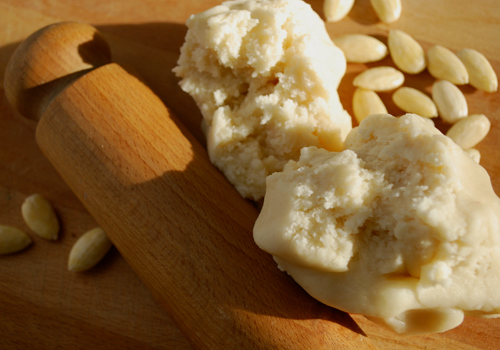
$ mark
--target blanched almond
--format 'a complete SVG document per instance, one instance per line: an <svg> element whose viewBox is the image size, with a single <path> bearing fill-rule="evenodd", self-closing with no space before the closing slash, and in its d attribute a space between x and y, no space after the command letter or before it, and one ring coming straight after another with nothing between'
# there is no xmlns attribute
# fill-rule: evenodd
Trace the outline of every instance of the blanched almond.
<svg viewBox="0 0 500 350"><path fill-rule="evenodd" d="M388 51L386 45L377 39L371 36L362 34L348 34L333 39L333 42L344 52L347 62L365 63L378 61L382 59L386 56Z"/></svg>
<svg viewBox="0 0 500 350"><path fill-rule="evenodd" d="M388 37L388 46L391 57L397 67L403 72L411 74L417 74L421 72L425 69L426 65L425 52L419 43L412 37L408 34L400 30L390 30Z"/></svg>
<svg viewBox="0 0 500 350"><path fill-rule="evenodd" d="M450 50L440 45L436 45L427 50L427 68L430 74L437 79L446 80L454 84L459 85L467 84L469 81L469 76L466 67L458 57Z"/></svg>
<svg viewBox="0 0 500 350"><path fill-rule="evenodd" d="M113 245L103 230L99 226L87 232L80 237L73 246L70 252L68 263L68 269L71 271L79 272L87 270L96 265L104 257L111 247Z"/></svg>
<svg viewBox="0 0 500 350"><path fill-rule="evenodd" d="M369 0L378 17L381 21L387 24L392 23L398 20L401 14L402 9L401 0Z"/></svg>
<svg viewBox="0 0 500 350"><path fill-rule="evenodd" d="M435 82L432 88L432 98L438 110L439 115L445 122L454 123L468 115L468 106L465 97L458 87L451 83L445 80L442 80Z"/></svg>
<svg viewBox="0 0 500 350"><path fill-rule="evenodd" d="M355 0L324 0L323 7L324 14L327 22L335 22L339 21L345 17L351 10Z"/></svg>
<svg viewBox="0 0 500 350"><path fill-rule="evenodd" d="M479 164L480 162L481 156L480 151L474 148L469 149L465 150L470 157L477 163Z"/></svg>
<svg viewBox="0 0 500 350"><path fill-rule="evenodd" d="M31 244L32 242L31 238L27 234L21 230L15 227L6 225L0 225L0 255L9 254L21 251Z"/></svg>
<svg viewBox="0 0 500 350"><path fill-rule="evenodd" d="M396 90L392 96L392 99L395 104L404 111L409 113L413 113L425 117L430 118L437 117L438 113L435 105L431 98L422 92L416 89L409 87L402 87Z"/></svg>
<svg viewBox="0 0 500 350"><path fill-rule="evenodd" d="M431 127L435 127L435 123L434 122L431 118L425 117L421 117L422 120Z"/></svg>
<svg viewBox="0 0 500 350"><path fill-rule="evenodd" d="M387 91L392 90L401 86L404 82L404 77L403 73L397 70L392 67L386 66L379 66L381 67L376 67L365 70L354 78L353 83L354 86L359 87L370 90L377 91Z"/></svg>
<svg viewBox="0 0 500 350"><path fill-rule="evenodd" d="M468 48L458 51L457 55L467 69L469 76L469 83L476 88L488 92L495 92L498 88L498 78L492 66L485 56L479 52L473 49L466 49Z"/></svg>
<svg viewBox="0 0 500 350"><path fill-rule="evenodd" d="M38 194L33 194L25 199L21 207L22 215L26 223L31 230L41 237L48 240L57 240L59 229L59 222L52 206L44 197Z"/></svg>
<svg viewBox="0 0 500 350"><path fill-rule="evenodd" d="M476 114L465 117L459 120L447 131L446 135L452 139L457 144L464 149L469 149L474 147L486 137L490 129L491 123L489 119L484 114Z"/></svg>
<svg viewBox="0 0 500 350"><path fill-rule="evenodd" d="M353 112L356 119L359 123L368 116L372 114L380 114L387 113L387 110L383 102L380 98L377 93L371 90L367 90L362 88L357 88L353 95Z"/></svg>

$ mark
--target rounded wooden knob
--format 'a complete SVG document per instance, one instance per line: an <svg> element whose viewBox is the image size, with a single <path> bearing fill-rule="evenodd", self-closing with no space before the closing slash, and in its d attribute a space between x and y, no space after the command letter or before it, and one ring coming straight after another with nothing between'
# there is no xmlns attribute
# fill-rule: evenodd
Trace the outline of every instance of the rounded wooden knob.
<svg viewBox="0 0 500 350"><path fill-rule="evenodd" d="M94 27L88 24L73 22L61 22L43 28L34 33L19 45L11 57L6 68L4 82L5 93L9 102L19 113L28 118L38 120L41 116L52 99L69 83L92 69L111 62L110 48L104 39Z"/></svg>

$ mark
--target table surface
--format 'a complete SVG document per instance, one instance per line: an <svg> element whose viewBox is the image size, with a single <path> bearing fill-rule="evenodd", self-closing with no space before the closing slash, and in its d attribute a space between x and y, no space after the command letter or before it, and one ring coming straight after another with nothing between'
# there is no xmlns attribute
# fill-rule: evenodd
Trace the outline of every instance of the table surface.
<svg viewBox="0 0 500 350"><path fill-rule="evenodd" d="M77 2L66 0L0 0L0 223L16 226L29 232L21 217L20 207L25 197L33 193L41 193L54 204L62 225L60 238L54 242L45 241L31 234L35 243L23 253L0 257L0 333L2 348L11 349L47 348L142 349L191 349L189 343L166 313L162 310L117 251L113 249L97 267L85 273L78 274L67 272L67 259L71 246L81 234L97 225L37 147L34 137L36 123L17 115L7 103L3 88L4 69L10 56L19 43L30 34L43 26L60 21L81 21L95 25L109 42L115 62L133 67L199 140L204 141L199 126L201 116L192 100L180 90L171 70L174 66L186 33L185 21L190 15L217 5L220 1L170 0L122 0ZM333 36L349 33L367 33L386 41L388 31L396 27L414 36L426 50L434 44L441 44L453 50L469 47L479 50L490 60L495 70L500 74L500 2L496 0L469 1L465 0L402 0L403 12L399 21L390 25L379 23L367 0L357 0L349 16L340 22L327 24L328 31ZM500 319L484 320L468 318L457 328L441 334L399 337L358 315L351 315L371 340L379 349L490 349L500 347ZM491 134L477 147L482 153L481 163L490 174L495 191L500 194L500 169L496 157L499 136L500 102L498 93L485 93L464 85L462 89L467 98L470 113L485 113L492 122ZM352 80L356 74L374 64L349 64L347 73L339 88L340 97L346 109L351 113ZM408 76L405 85L419 88L429 93L434 79L426 72L415 76ZM391 101L389 92L380 95L393 115L403 113ZM322 1L308 1L318 13L322 13ZM376 64L393 65L388 58ZM443 131L447 125L437 124Z"/></svg>

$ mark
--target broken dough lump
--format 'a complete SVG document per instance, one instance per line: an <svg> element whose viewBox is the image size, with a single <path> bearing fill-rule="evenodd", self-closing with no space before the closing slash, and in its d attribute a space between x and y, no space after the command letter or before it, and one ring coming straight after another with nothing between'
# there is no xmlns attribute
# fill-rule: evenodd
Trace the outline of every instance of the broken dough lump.
<svg viewBox="0 0 500 350"><path fill-rule="evenodd" d="M351 118L341 105L337 92L338 84L345 73L346 63L343 53L334 45L325 28L324 21L303 0L250 0L246 1L230 1L191 17L187 22L188 30L175 73L181 78L180 87L192 96L202 113L209 155L213 164L217 166L244 197L256 200L262 199L265 192L265 178L270 174L281 170L289 159L298 159L301 147L315 146L331 150L340 150L347 135L352 127Z"/></svg>
<svg viewBox="0 0 500 350"><path fill-rule="evenodd" d="M387 115L371 115L348 135L344 152L332 152L314 147L303 148L299 161L290 161L283 170L267 177L267 191L262 210L254 227L254 239L260 247L273 255L280 268L287 271L309 294L324 303L351 313L359 313L400 333L412 334L441 332L460 325L464 316L495 317L500 313L500 201L494 192L487 172L450 139L418 116L409 114L398 118Z"/></svg>

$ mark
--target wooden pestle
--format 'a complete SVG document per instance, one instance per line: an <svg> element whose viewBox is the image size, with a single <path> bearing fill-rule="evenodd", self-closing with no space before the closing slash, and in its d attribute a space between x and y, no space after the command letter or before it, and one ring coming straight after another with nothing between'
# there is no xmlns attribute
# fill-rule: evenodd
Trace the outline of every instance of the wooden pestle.
<svg viewBox="0 0 500 350"><path fill-rule="evenodd" d="M39 120L36 135L39 146L77 196L106 232L116 247L159 302L175 320L188 339L198 349L374 349L370 342L348 314L323 305L310 297L285 274L279 271L271 257L253 243L252 228L258 213L255 207L241 197L209 160L205 150L167 109L156 95L139 80L117 64L110 63L110 54L107 45L94 27L85 24L64 22L46 27L33 34L17 48L7 66L4 85L8 100L24 116Z"/></svg>

